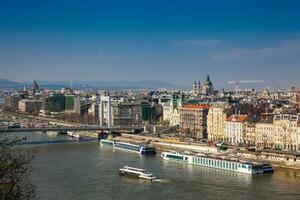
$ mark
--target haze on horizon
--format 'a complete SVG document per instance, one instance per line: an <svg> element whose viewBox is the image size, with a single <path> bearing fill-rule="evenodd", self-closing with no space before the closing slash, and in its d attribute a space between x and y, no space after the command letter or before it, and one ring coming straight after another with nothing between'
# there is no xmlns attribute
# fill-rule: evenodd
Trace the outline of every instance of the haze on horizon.
<svg viewBox="0 0 300 200"><path fill-rule="evenodd" d="M45 80L111 80L158 80L170 82L178 85L191 86L194 80L204 81L206 75L210 75L214 84L221 86L226 86L229 80L239 80L258 79L265 80L264 86L300 86L300 2L295 0L279 1L281 0L208 1L177 0L161 1L157 0L143 1L134 0L130 1L96 1L56 0L50 1L28 0L2 1L0 8L0 78L5 78L16 81Z"/></svg>

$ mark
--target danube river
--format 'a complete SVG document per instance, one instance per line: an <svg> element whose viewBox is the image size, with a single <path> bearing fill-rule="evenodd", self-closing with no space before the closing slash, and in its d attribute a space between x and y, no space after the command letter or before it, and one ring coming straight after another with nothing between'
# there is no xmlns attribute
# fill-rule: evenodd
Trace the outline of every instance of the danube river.
<svg viewBox="0 0 300 200"><path fill-rule="evenodd" d="M300 199L300 172L289 170L276 169L276 173L255 176L191 165L161 160L160 156L148 157L120 150L114 150L107 147L102 147L96 142L87 142L85 143L51 144L35 145L25 145L16 148L32 150L36 155L33 165L33 173L32 180L36 183L38 192L40 199L99 199L107 200L111 199L115 200L120 199L125 200L129 199L144 200L161 200L210 199L238 199L236 200L245 199L276 199L281 200L296 199ZM162 182L150 182L118 176L118 169L124 165L145 168L164 181ZM45 135L34 133L26 133L28 140L59 140L61 136L54 138L50 138Z"/></svg>

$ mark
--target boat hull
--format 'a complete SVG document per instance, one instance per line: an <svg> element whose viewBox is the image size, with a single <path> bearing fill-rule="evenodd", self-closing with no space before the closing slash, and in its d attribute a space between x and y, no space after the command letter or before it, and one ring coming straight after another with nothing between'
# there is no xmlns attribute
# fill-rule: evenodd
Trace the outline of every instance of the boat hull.
<svg viewBox="0 0 300 200"><path fill-rule="evenodd" d="M177 153L163 152L161 156L163 159L171 161L175 161L185 163L202 166L207 167L224 170L243 173L250 174L257 174L270 173L274 172L274 171L271 165L267 164L255 164L247 162L241 162L230 160L223 159L219 159L214 157L209 157L190 155L186 155Z"/></svg>
<svg viewBox="0 0 300 200"><path fill-rule="evenodd" d="M108 146L114 148L128 151L138 153L142 155L156 155L156 152L154 148L150 147L146 147L133 144L129 143L121 142L117 142L109 140L100 140L100 144L104 146Z"/></svg>

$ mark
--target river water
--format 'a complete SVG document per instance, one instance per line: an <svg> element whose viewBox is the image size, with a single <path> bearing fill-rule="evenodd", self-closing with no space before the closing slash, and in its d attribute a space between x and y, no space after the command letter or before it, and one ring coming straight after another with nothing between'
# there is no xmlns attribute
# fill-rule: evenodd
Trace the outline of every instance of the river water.
<svg viewBox="0 0 300 200"><path fill-rule="evenodd" d="M51 144L35 145L25 145L17 148L32 150L36 155L33 165L32 181L36 183L38 192L40 199L88 199L107 200L111 199L115 200L119 199L126 200L132 199L145 200L163 200L208 199L276 199L281 200L296 199L300 199L300 171L277 169L274 174L269 174L253 176L238 173L179 163L162 160L159 155L152 157L147 157L121 150L116 150L106 147L102 147L96 142L88 142L84 143ZM150 182L118 176L118 169L124 165L145 168L164 181L162 182ZM38 140L58 140L59 138L52 138L36 133L26 133L27 139Z"/></svg>

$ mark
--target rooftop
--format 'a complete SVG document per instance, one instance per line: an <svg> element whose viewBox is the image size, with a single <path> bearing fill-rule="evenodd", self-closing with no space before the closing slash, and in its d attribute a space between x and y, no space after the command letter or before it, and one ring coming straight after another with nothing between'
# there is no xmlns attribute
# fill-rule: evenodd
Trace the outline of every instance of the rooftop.
<svg viewBox="0 0 300 200"><path fill-rule="evenodd" d="M249 115L236 115L234 114L230 116L227 118L227 121L236 122L242 122L246 121L246 120L248 116Z"/></svg>
<svg viewBox="0 0 300 200"><path fill-rule="evenodd" d="M184 108L187 109L208 109L211 107L209 105L205 104L188 104L184 105Z"/></svg>

